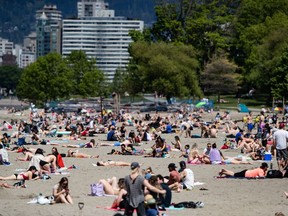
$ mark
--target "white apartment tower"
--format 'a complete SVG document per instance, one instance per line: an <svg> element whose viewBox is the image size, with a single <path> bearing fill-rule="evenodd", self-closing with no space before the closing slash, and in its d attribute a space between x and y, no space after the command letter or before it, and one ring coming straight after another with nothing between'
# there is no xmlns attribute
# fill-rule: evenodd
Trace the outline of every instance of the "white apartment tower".
<svg viewBox="0 0 288 216"><path fill-rule="evenodd" d="M69 55L73 50L83 50L87 56L96 59L96 63L99 69L102 70L110 82L113 79L115 72L118 68L126 68L130 58L128 51L129 44L133 41L129 35L129 30L137 30L142 31L144 26L144 21L132 20L122 17L115 17L114 10L108 10L108 4L103 1L105 0L82 0L78 2L78 19L64 19L62 25L63 28L62 33L62 55L65 56Z"/></svg>

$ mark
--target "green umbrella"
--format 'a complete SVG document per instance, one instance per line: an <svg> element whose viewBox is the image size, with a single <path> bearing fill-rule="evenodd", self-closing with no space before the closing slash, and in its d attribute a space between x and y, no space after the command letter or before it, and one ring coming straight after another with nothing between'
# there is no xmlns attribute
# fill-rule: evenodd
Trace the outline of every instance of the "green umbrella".
<svg viewBox="0 0 288 216"><path fill-rule="evenodd" d="M197 103L195 107L198 108L205 105L207 103L205 102L200 102L198 103Z"/></svg>

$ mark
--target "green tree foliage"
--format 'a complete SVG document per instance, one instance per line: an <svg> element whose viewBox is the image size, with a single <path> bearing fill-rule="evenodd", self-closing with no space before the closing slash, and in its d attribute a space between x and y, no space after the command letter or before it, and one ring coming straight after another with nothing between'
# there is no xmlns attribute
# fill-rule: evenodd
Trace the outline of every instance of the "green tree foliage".
<svg viewBox="0 0 288 216"><path fill-rule="evenodd" d="M8 93L11 90L15 90L22 72L22 69L21 69L16 66L1 66L0 69L0 79L1 81L0 88L6 88Z"/></svg>
<svg viewBox="0 0 288 216"><path fill-rule="evenodd" d="M239 74L235 73L237 68L237 67L234 63L230 62L227 58L223 57L219 57L219 58L212 59L212 61L206 65L206 66L202 75L202 82L203 88L205 93L212 94L217 94L218 96L218 102L220 99L220 95L223 94L229 94L237 92L238 89L237 84L237 78L239 78Z"/></svg>
<svg viewBox="0 0 288 216"><path fill-rule="evenodd" d="M110 91L122 95L124 94L127 88L126 85L126 80L128 75L127 71L121 68L118 68L115 73L114 76L113 80L110 86Z"/></svg>
<svg viewBox="0 0 288 216"><path fill-rule="evenodd" d="M257 42L253 45L249 56L245 62L245 66L246 70L245 74L246 76L246 80L264 92L270 92L272 87L272 77L276 67L279 67L279 61L285 54L288 41L288 16L281 12L282 13L277 13L272 17L267 17L264 23L263 23L249 27L250 30L254 29L254 31L259 37ZM249 39L254 40L252 37L246 36L247 40Z"/></svg>
<svg viewBox="0 0 288 216"><path fill-rule="evenodd" d="M270 30L265 27L267 21L278 14L288 14L288 0L277 0L273 1L269 0L243 0L239 6L233 23L234 33L234 46L232 50L235 60L240 66L245 66L245 60L250 57L250 55L254 47L262 44L262 39L268 35Z"/></svg>
<svg viewBox="0 0 288 216"><path fill-rule="evenodd" d="M276 64L276 66L272 72L271 83L271 89L272 95L273 97L281 99L283 97L287 97L288 95L288 46L286 46L283 51L279 60Z"/></svg>
<svg viewBox="0 0 288 216"><path fill-rule="evenodd" d="M144 92L152 92L156 91L160 94L165 95L168 99L173 96L177 96L181 97L186 96L201 96L202 92L199 86L196 72L199 67L198 62L196 59L196 52L192 46L168 44L166 43L154 43L150 44L146 42L136 42L138 43L133 43L130 49L130 53L133 58L133 61L129 68L129 77L135 80L138 80L137 83L130 82L130 85L137 85L138 83L142 83L138 88L141 86Z"/></svg>
<svg viewBox="0 0 288 216"><path fill-rule="evenodd" d="M85 97L90 96L99 96L101 91L100 87L102 82L104 82L104 73L97 69L96 62L94 59L88 59L87 55L82 51L74 51L69 55L67 57L67 63L72 72L72 77L71 81L73 85L72 93L75 95L80 95Z"/></svg>
<svg viewBox="0 0 288 216"><path fill-rule="evenodd" d="M157 22L154 24L152 29L153 37L157 40L169 42L179 42L192 45L200 51L201 57L201 61L203 65L211 59L214 54L218 54L218 50L229 50L232 42L232 28L231 23L236 12L236 8L239 6L239 1L204 0L200 1L178 0L171 3L168 1L162 0L156 8Z"/></svg>
<svg viewBox="0 0 288 216"><path fill-rule="evenodd" d="M43 104L43 103L51 100L55 100L58 98L62 98L69 97L72 88L71 77L71 71L67 65L62 59L61 55L54 53L49 54L40 58L34 63L28 66L23 72L17 87L17 95L19 99L27 99L31 102L38 104Z"/></svg>

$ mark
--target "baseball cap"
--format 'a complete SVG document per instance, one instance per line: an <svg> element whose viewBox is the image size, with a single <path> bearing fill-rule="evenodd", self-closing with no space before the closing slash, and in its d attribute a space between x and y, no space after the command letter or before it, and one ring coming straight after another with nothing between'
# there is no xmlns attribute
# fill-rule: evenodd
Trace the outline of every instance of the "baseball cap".
<svg viewBox="0 0 288 216"><path fill-rule="evenodd" d="M132 162L130 166L131 168L131 170L133 170L141 166L139 164L138 162Z"/></svg>
<svg viewBox="0 0 288 216"><path fill-rule="evenodd" d="M170 163L168 166L168 168L177 168L175 164L176 163Z"/></svg>

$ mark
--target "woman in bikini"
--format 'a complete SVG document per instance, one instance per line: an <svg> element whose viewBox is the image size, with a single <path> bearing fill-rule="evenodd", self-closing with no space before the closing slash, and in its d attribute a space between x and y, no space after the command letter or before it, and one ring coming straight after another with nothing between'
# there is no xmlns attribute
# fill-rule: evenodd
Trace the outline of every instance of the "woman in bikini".
<svg viewBox="0 0 288 216"><path fill-rule="evenodd" d="M56 163L57 159L55 155L51 154L48 155L43 158L45 159L40 160L40 166L42 171L43 169L43 172L52 173L50 172L54 173L55 172L57 167L56 168Z"/></svg>
<svg viewBox="0 0 288 216"><path fill-rule="evenodd" d="M10 176L6 177L1 177L0 175L0 180L29 180L33 179L35 180L39 178L39 176L35 174L37 171L36 167L34 166L30 166L28 170L25 172L18 174L14 174Z"/></svg>
<svg viewBox="0 0 288 216"><path fill-rule="evenodd" d="M76 152L71 150L68 150L68 152L67 157L82 158L97 158L100 156L98 155L90 155L83 153Z"/></svg>

